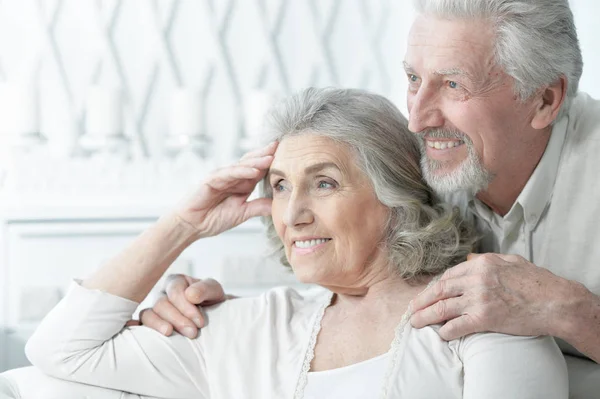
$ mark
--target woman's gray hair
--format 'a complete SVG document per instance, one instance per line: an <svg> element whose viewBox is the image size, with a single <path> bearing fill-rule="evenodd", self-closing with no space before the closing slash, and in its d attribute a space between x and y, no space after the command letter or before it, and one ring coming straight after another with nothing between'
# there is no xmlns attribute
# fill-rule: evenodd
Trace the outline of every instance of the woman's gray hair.
<svg viewBox="0 0 600 399"><path fill-rule="evenodd" d="M269 140L282 140L287 137L308 133L326 137L350 148L356 156L357 164L369 179L379 201L391 210L383 247L389 252L390 265L407 281L425 275L435 275L465 260L466 256L473 248L476 239L471 225L463 220L458 210L446 204L439 203L430 187L424 182L420 167L420 149L416 138L408 129L406 119L396 107L384 97L361 90L329 88L325 89L309 88L285 100L272 110L267 119L267 129L270 134ZM271 217L265 218L269 237L282 262L288 266L283 245L275 230ZM262 195L272 197L271 187L265 177L262 186Z"/></svg>
<svg viewBox="0 0 600 399"><path fill-rule="evenodd" d="M415 0L415 5L418 12L445 18L467 19L478 18L490 20L495 29L496 38L495 49L496 62L515 80L515 91L521 100L526 100L539 89L557 82L563 74L566 78L568 87L566 98L557 119L566 114L577 92L583 66L583 61L573 17L568 0Z"/></svg>

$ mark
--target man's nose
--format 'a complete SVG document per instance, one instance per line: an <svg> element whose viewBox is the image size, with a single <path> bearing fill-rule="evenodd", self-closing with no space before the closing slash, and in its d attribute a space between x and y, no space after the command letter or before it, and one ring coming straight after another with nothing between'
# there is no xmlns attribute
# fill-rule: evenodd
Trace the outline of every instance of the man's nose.
<svg viewBox="0 0 600 399"><path fill-rule="evenodd" d="M409 130L415 133L421 132L430 128L438 128L443 126L444 122L444 118L442 110L440 108L438 94L429 88L421 87L417 93L413 97L409 99Z"/></svg>

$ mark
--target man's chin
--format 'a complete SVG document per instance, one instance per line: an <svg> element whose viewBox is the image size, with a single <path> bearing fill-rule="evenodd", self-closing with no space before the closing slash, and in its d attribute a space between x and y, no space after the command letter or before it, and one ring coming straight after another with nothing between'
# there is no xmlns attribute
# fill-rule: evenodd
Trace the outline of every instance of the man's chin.
<svg viewBox="0 0 600 399"><path fill-rule="evenodd" d="M474 179L476 180L465 179L464 176L458 176L455 174L447 174L439 173L437 174L425 174L423 178L436 194L442 196L461 192L465 192L469 194L474 195L481 191L485 190L490 182L483 179Z"/></svg>
<svg viewBox="0 0 600 399"><path fill-rule="evenodd" d="M424 177L426 181L429 185L435 184L437 182L445 182L455 180L457 175L461 173L460 169L461 169L462 164L453 162L452 163L448 162L441 163L437 161L433 161L430 159L426 159L427 166L422 168Z"/></svg>

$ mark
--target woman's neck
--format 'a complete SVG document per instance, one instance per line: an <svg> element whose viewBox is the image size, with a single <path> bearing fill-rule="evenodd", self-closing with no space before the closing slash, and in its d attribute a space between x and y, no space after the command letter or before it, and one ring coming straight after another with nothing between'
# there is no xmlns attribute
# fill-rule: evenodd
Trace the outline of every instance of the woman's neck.
<svg viewBox="0 0 600 399"><path fill-rule="evenodd" d="M352 287L327 287L335 293L330 306L341 310L346 309L356 312L363 309L367 312L389 314L390 310L395 310L395 314L399 309L404 313L409 302L417 295L424 290L431 278L428 278L417 283L410 283L396 275L385 275L378 278L371 279L368 283L359 284Z"/></svg>
<svg viewBox="0 0 600 399"><path fill-rule="evenodd" d="M311 371L317 371L328 370L345 366L369 359L389 351L396 329L407 309L410 301L423 290L427 283L416 285L411 285L400 277L387 275L377 279L371 279L369 283L356 284L352 287L329 287L334 293L331 305L325 310L315 348L315 356L311 364Z"/></svg>

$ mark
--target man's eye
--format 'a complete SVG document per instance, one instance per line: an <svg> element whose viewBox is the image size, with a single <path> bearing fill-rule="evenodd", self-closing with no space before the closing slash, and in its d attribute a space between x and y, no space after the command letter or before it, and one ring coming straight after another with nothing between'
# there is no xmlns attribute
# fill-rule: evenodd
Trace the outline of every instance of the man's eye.
<svg viewBox="0 0 600 399"><path fill-rule="evenodd" d="M453 89L459 88L458 87L458 83L454 81L448 81L448 86Z"/></svg>
<svg viewBox="0 0 600 399"><path fill-rule="evenodd" d="M416 82L418 79L418 77L417 76L413 74L409 74L408 76L410 81L412 82Z"/></svg>

